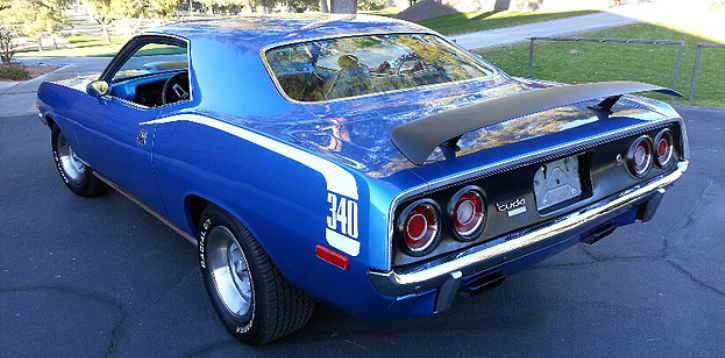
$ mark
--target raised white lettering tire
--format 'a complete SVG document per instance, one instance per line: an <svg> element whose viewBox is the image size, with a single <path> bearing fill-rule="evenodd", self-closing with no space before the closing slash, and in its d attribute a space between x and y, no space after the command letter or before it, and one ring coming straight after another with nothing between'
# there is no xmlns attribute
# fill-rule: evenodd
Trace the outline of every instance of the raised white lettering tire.
<svg viewBox="0 0 725 358"><path fill-rule="evenodd" d="M236 338L247 344L258 345L267 343L296 331L308 322L314 309L314 300L294 287L285 279L258 242L239 221L218 207L210 205L202 213L199 228L199 247L201 272L212 303L226 329Z"/></svg>
<svg viewBox="0 0 725 358"><path fill-rule="evenodd" d="M59 174L66 186L74 193L80 196L87 197L91 197L106 193L110 188L99 179L93 175L91 168L87 167L76 155L64 135L56 125L53 125L51 129L51 147L54 161Z"/></svg>

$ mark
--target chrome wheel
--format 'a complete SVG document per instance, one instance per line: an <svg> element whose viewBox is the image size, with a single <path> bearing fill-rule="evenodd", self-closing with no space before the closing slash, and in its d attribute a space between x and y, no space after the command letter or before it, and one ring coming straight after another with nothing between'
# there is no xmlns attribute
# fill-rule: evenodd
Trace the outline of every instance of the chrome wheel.
<svg viewBox="0 0 725 358"><path fill-rule="evenodd" d="M229 229L221 225L212 229L208 234L206 246L209 268L219 297L229 312L237 318L247 318L251 310L253 299L253 285L248 262L235 237Z"/></svg>
<svg viewBox="0 0 725 358"><path fill-rule="evenodd" d="M67 180L74 184L82 183L85 178L85 166L76 155L62 133L57 136L56 148L59 166Z"/></svg>
<svg viewBox="0 0 725 358"><path fill-rule="evenodd" d="M249 230L235 217L213 204L209 204L203 211L200 217L198 226L199 242L198 248L200 268L204 283L212 303L223 325L232 336L248 344L261 345L296 331L308 322L314 310L315 302L288 282Z"/></svg>

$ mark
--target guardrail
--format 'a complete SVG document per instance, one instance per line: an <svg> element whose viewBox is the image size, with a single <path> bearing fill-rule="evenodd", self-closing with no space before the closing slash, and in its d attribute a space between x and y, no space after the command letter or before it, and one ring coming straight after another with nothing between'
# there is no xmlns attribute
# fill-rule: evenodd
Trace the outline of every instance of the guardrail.
<svg viewBox="0 0 725 358"><path fill-rule="evenodd" d="M701 48L725 48L725 44L703 43L698 43L696 52L694 65L693 72L690 89L689 98L689 103L691 104L693 99L694 91L696 83L696 79L698 67Z"/></svg>
<svg viewBox="0 0 725 358"><path fill-rule="evenodd" d="M667 41L651 40L629 39L610 39L588 38L549 37L532 37L530 40L529 56L528 73L528 77L531 78L533 70L534 46L534 41L555 41L578 42L616 43L636 43L671 45L678 45L679 47L672 89L676 90L680 71L684 45L684 41ZM698 55L699 53L699 43L698 45ZM697 67L697 60L695 65ZM693 78L693 85L694 83L694 76Z"/></svg>

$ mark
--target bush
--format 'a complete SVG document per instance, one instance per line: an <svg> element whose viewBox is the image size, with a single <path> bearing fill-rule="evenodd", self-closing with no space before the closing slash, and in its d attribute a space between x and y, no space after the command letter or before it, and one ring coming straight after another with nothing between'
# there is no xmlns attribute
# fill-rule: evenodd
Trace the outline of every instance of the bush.
<svg viewBox="0 0 725 358"><path fill-rule="evenodd" d="M0 64L0 78L14 80L24 80L30 78L30 72L26 69L24 65L17 63L13 63L9 64Z"/></svg>
<svg viewBox="0 0 725 358"><path fill-rule="evenodd" d="M368 11L376 10L380 10L386 7L386 2L383 0L360 0L357 5L359 10ZM411 1L411 6L415 2Z"/></svg>

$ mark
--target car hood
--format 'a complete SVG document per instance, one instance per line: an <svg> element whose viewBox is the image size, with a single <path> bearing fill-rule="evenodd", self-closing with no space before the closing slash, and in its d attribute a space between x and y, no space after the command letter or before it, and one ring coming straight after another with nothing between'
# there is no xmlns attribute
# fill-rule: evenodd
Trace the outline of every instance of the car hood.
<svg viewBox="0 0 725 358"><path fill-rule="evenodd" d="M93 81L98 79L100 76L100 74L93 74L91 75L85 75L71 78L62 80L54 81L52 83L63 86L75 89L81 91L85 91L88 84Z"/></svg>
<svg viewBox="0 0 725 358"><path fill-rule="evenodd" d="M437 113L480 102L494 97L551 86L559 84L511 78L506 76L495 76L486 80L371 96L348 100L331 101L314 104L301 104L314 116L311 120L277 123L264 125L264 132L302 147L375 178L388 177L401 171L416 168L396 147L390 139L390 133L396 126ZM465 156L483 150L500 147L561 132L599 122L597 113L586 107L595 101L589 101L558 108L494 124L464 135L458 144L461 148L456 157ZM636 121L661 119L670 116L668 106L660 107L657 101L628 95L615 106L613 117L625 116ZM424 166L446 160L439 150L435 150ZM618 125L628 124L625 120Z"/></svg>

